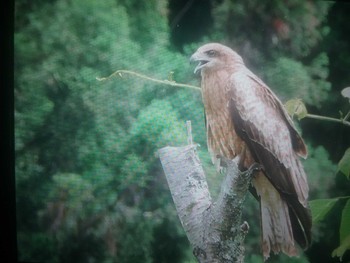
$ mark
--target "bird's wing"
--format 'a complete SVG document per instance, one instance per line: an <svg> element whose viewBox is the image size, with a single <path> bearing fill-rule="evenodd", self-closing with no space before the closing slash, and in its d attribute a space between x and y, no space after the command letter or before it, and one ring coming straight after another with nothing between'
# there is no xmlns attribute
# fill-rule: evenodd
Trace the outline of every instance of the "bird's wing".
<svg viewBox="0 0 350 263"><path fill-rule="evenodd" d="M228 106L236 132L247 144L255 159L262 164L267 176L279 192L287 196L292 196L297 197L300 203L307 207L308 190L308 186L305 173L297 155L306 155L306 148L302 140L296 131L291 121L285 112L281 103L268 87L257 77L247 69L234 73L231 77L229 85L230 87L229 92L230 98Z"/></svg>
<svg viewBox="0 0 350 263"><path fill-rule="evenodd" d="M263 172L282 197L287 203L289 207L294 236L298 243L304 248L309 245L311 238L311 217L309 211L307 202L308 194L308 185L305 172L297 155L306 155L306 148L301 138L295 129L292 122L286 114L284 109L281 103L268 87L257 77L247 69L234 73L231 77L227 89L229 97L228 105L234 127L237 134L247 145L255 160L263 166Z"/></svg>
<svg viewBox="0 0 350 263"><path fill-rule="evenodd" d="M280 100L275 95L264 82L251 72L249 70L248 76L255 84L261 86L267 94L267 98L271 101L272 104L275 104L275 106L278 110L282 117L286 123L290 133L292 145L294 150L299 156L304 158L304 160L307 156L307 148L303 140L296 129L292 120L288 114Z"/></svg>

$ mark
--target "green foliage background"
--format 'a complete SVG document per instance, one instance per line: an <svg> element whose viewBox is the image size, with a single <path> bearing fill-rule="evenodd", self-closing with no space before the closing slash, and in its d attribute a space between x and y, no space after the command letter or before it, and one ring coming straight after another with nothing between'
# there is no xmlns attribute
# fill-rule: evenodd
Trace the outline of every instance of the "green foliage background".
<svg viewBox="0 0 350 263"><path fill-rule="evenodd" d="M201 44L210 41L219 41L232 46L245 58L247 65L267 82L283 100L299 97L313 110L344 108L345 103L338 96L340 84L349 83L348 75L331 85L329 73L333 66L329 55L333 42L328 38L339 30L327 21L332 6L328 2L280 1L210 1L211 23L207 24L206 33L194 41L173 41L177 29L170 27L169 14L175 10L174 1L160 0L141 1L135 0L76 0L36 1L17 0L15 4L15 90L15 157L18 255L22 262L194 262L188 242L179 222L156 153L157 149L169 145L182 145L186 144L185 121L192 120L194 141L201 145L200 154L214 197L222 177L214 171L207 153L203 109L200 93L192 90L159 85L128 76L103 82L96 81L96 77L106 76L118 69L130 69L161 79L166 79L170 71L174 72L174 79L179 82L199 85L188 62L189 55ZM349 192L342 181L343 188L338 190L336 178L336 160L350 141L338 140L338 152L324 142L310 121L301 127L309 147L309 157L305 162L311 189L311 198L324 198ZM261 262L257 201L248 197L245 219L249 221L251 229L246 241L246 262ZM317 247L327 247L329 259L331 252L339 243L326 244L321 241L338 227L333 221L315 227L315 245L307 256L311 262L317 262ZM306 255L294 260L276 255L270 262L308 262ZM350 66L350 54L344 45L341 63ZM199 7L193 3L187 14ZM335 41L342 43L342 37L335 37ZM340 26L342 20L333 23ZM336 236L332 242L339 242Z"/></svg>

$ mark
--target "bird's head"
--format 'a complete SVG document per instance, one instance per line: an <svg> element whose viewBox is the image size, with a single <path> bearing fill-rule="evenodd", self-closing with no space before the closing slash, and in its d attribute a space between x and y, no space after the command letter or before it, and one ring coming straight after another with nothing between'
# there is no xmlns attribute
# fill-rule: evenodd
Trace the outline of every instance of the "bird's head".
<svg viewBox="0 0 350 263"><path fill-rule="evenodd" d="M218 70L227 67L231 67L237 64L243 64L242 58L234 51L230 48L221 44L217 43L210 43L202 46L191 56L190 61L193 62L199 62L194 71L194 73L201 72L209 70Z"/></svg>

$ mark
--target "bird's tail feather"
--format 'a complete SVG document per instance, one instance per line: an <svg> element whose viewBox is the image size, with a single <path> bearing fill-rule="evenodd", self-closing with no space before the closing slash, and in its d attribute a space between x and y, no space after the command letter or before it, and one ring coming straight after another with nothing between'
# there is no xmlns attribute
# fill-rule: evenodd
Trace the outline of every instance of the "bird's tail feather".
<svg viewBox="0 0 350 263"><path fill-rule="evenodd" d="M292 221L291 223L288 204L283 200L278 192L261 171L253 180L253 184L256 189L257 193L260 198L261 221L262 237L262 248L265 261L270 255L271 250L275 254L282 252L290 256L294 256L298 255L298 251L295 245L293 234Z"/></svg>
<svg viewBox="0 0 350 263"><path fill-rule="evenodd" d="M310 212L309 208L304 207L295 197L294 201L293 199L289 199L289 210L290 218L292 226L294 239L299 244L301 248L305 249L309 247L311 242L311 231L312 221Z"/></svg>

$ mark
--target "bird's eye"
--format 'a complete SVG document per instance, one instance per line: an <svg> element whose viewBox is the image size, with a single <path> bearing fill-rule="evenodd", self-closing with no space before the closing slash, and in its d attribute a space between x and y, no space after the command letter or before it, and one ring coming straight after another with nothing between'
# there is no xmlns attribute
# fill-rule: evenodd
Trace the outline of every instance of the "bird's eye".
<svg viewBox="0 0 350 263"><path fill-rule="evenodd" d="M210 57L216 56L217 52L214 50L210 50L206 52Z"/></svg>

